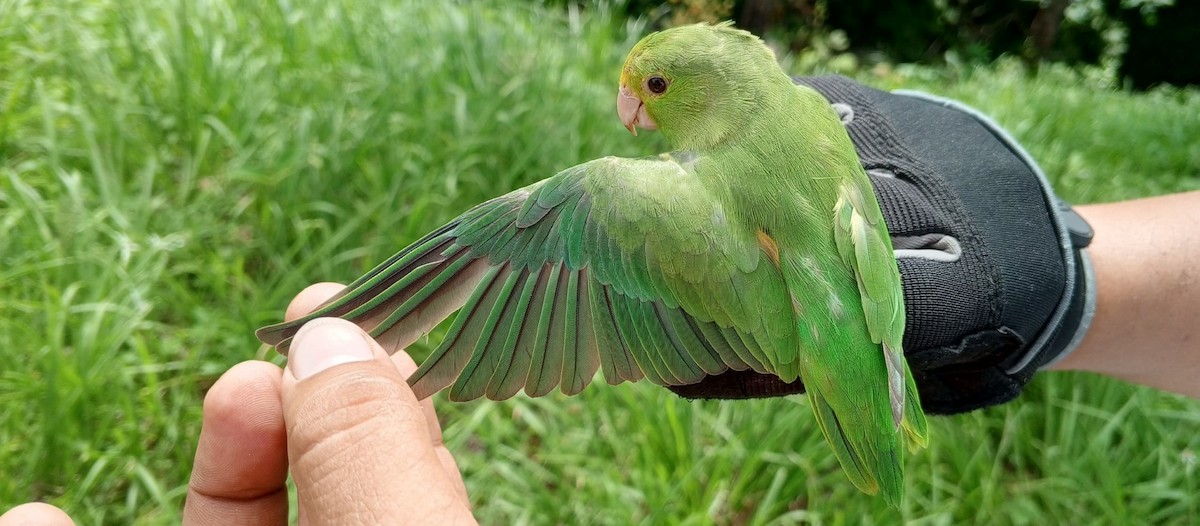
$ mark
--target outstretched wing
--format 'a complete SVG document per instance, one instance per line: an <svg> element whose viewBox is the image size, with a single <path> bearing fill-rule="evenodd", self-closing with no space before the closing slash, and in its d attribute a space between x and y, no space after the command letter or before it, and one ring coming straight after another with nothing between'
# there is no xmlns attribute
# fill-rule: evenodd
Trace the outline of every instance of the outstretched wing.
<svg viewBox="0 0 1200 526"><path fill-rule="evenodd" d="M768 372L766 354L780 345L795 345L785 292L777 268L763 261L757 244L732 228L722 208L681 164L669 156L646 159L605 158L576 166L538 183L479 205L386 260L309 316L258 330L258 338L285 353L294 333L306 320L335 315L359 324L391 351L407 346L455 311L461 309L445 339L409 380L418 396L422 398L450 385L450 399L509 398L523 388L532 396L544 395L557 386L570 395L584 389L599 367L610 384L647 378L658 385L684 385L730 369Z"/></svg>
<svg viewBox="0 0 1200 526"><path fill-rule="evenodd" d="M905 319L902 284L884 219L865 176L847 178L841 187L834 209L834 239L843 262L852 269L857 282L868 330L873 341L882 345L888 374L889 392L895 426L900 426L905 412L906 373L902 347Z"/></svg>

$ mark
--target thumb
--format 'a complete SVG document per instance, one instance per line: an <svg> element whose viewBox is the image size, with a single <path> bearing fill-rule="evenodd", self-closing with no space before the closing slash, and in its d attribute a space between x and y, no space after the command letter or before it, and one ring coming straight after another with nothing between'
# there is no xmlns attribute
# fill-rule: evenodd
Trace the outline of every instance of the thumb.
<svg viewBox="0 0 1200 526"><path fill-rule="evenodd" d="M309 322L296 334L281 387L290 466L296 486L301 524L349 524L361 522L388 524L473 524L466 505L435 452L423 411L406 381L384 351L354 324L340 319L324 318Z"/></svg>

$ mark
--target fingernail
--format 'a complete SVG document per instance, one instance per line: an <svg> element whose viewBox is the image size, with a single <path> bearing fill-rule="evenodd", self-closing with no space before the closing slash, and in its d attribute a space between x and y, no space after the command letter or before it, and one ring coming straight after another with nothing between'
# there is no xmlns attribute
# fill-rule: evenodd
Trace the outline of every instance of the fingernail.
<svg viewBox="0 0 1200 526"><path fill-rule="evenodd" d="M295 336L291 348L288 365L293 374L299 381L335 366L346 363L371 360L374 356L372 350L360 329L349 322L339 319L330 318L315 320L304 325Z"/></svg>

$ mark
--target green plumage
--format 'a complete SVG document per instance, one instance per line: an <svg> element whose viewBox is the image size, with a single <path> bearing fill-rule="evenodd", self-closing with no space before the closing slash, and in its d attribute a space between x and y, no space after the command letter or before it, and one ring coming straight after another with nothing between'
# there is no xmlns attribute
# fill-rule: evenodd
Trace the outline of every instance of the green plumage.
<svg viewBox="0 0 1200 526"><path fill-rule="evenodd" d="M677 152L644 159L603 158L573 167L540 182L479 205L384 262L306 318L258 330L258 337L285 353L299 325L318 316L340 316L360 324L392 352L411 343L458 308L459 312L447 337L409 380L419 398L448 387L451 400L512 397L520 390L537 397L557 388L570 395L583 390L599 369L610 384L645 379L660 385L686 385L729 370L750 370L804 381L818 423L852 482L867 493L882 492L891 505L899 505L903 492L901 441L913 448L926 445L926 423L903 355L904 307L900 280L882 215L847 135L827 101L808 88L794 86L759 39L730 27L697 25L649 35L632 50L621 75L620 115L628 126L658 127Z"/></svg>

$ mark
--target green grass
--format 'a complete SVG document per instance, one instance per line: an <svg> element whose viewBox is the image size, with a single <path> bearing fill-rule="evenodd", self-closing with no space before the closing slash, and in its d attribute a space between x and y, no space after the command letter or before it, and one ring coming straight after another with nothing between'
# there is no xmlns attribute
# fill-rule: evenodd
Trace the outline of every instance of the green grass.
<svg viewBox="0 0 1200 526"><path fill-rule="evenodd" d="M290 297L310 281L347 280L472 204L599 155L644 155L664 147L655 135L633 139L617 124L612 100L619 61L643 30L601 9L565 12L501 4L326 1L257 2L164 0L159 2L0 0L0 364L0 507L40 498L63 506L83 523L177 523L198 432L202 395L220 373L238 361L265 355L252 337L254 327L277 320ZM581 396L440 405L449 448L457 454L479 517L488 524L892 524L898 515L850 486L818 434L803 397L736 403L688 403L649 385L590 388ZM1082 374L1044 374L1015 403L967 415L933 419L933 446L909 460L909 499L900 515L915 524L1185 524L1200 521L1194 460L1200 445L1200 406L1197 402ZM903 67L859 76L879 87L921 87L975 104L1011 129L1041 161L1064 196L1076 202L1104 201L1200 188L1200 92L1184 89L1128 95L1056 67L1032 75L1005 62L994 67L958 71Z"/></svg>

